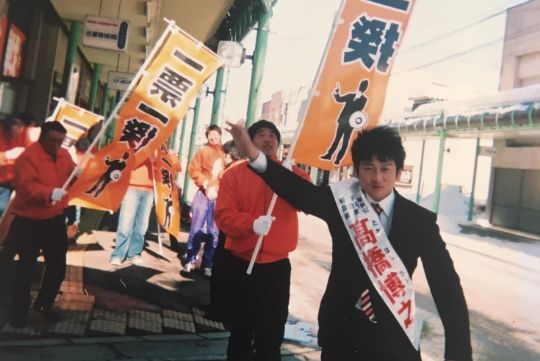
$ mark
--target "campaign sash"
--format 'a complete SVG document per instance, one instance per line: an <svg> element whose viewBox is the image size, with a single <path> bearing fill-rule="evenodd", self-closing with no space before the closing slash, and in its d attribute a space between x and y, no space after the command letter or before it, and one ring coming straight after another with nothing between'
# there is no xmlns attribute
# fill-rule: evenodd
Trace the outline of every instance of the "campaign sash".
<svg viewBox="0 0 540 361"><path fill-rule="evenodd" d="M379 218L365 197L356 178L335 183L330 186L341 216L360 260L373 285L409 339L415 350L419 349L421 326L420 320L416 317L414 289L412 281L404 264L390 243Z"/></svg>

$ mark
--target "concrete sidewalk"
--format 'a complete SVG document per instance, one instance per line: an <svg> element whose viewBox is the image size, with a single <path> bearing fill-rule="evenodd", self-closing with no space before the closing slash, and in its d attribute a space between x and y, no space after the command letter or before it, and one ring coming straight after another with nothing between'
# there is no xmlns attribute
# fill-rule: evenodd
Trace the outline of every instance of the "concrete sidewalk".
<svg viewBox="0 0 540 361"><path fill-rule="evenodd" d="M67 273L54 307L62 314L62 321L55 323L46 323L36 312L30 311L27 327L16 329L6 324L10 292L3 292L0 296L0 360L121 360L225 360L228 334L223 324L206 318L202 306L209 304L208 294L209 290L208 279L196 271L186 275L176 254L166 240L161 248L156 240L149 240L142 256L143 263L136 265L128 262L118 267L111 266L108 261L114 245L114 232L94 231L80 236L75 245L71 245L68 252ZM284 360L319 360L321 355L317 349L285 342L283 346ZM1 266L4 270L0 276L0 288L9 290L14 264ZM186 242L187 233L181 233L180 245ZM37 290L39 286L37 277L32 289Z"/></svg>

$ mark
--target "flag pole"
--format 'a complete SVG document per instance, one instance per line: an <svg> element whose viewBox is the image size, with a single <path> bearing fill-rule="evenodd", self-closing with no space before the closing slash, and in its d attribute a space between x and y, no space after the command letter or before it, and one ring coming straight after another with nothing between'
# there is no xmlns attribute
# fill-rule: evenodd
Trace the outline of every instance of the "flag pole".
<svg viewBox="0 0 540 361"><path fill-rule="evenodd" d="M54 100L58 102L54 111L52 115L45 120L45 122L52 121L54 121L57 117L60 110L65 101L65 99L61 97L60 98L56 97L53 97L53 101Z"/></svg>
<svg viewBox="0 0 540 361"><path fill-rule="evenodd" d="M159 221L157 215L157 206L158 196L156 182L155 165L154 160L150 159L152 169L153 179L154 204L156 213L156 221L158 241L158 251L161 256L163 256L163 249L160 230L160 226Z"/></svg>
<svg viewBox="0 0 540 361"><path fill-rule="evenodd" d="M342 0L333 22L331 31L326 44L324 52L318 67L316 75L314 78L312 86L309 95L308 101L305 107L302 108L302 112L299 118L300 120L299 124L296 129L293 139L286 158L283 165L290 165L292 161L292 155L298 140L300 132L303 127L306 114L308 108L316 91L315 88L320 78L324 63L327 57L328 51L338 25L341 23L341 17L346 0ZM264 236L259 236L255 247L246 273L251 275L255 262L261 247ZM277 194L273 193L271 201L267 211L265 215L271 215L277 199Z"/></svg>
<svg viewBox="0 0 540 361"><path fill-rule="evenodd" d="M176 26L174 21L165 19L168 23L167 27L160 38L159 38L154 47L134 77L129 86L105 122L85 153L79 164L83 164L86 159L91 156L91 152L99 140L104 134L107 128L114 118L116 118L120 109L141 79L149 65L154 59L158 51L159 51L171 32ZM75 168L63 185L61 189L66 190L67 187L75 177L79 169Z"/></svg>

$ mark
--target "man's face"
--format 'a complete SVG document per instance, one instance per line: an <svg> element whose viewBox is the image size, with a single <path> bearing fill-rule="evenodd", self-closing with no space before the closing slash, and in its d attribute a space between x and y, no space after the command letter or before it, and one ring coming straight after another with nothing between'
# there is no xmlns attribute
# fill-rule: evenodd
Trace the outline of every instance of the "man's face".
<svg viewBox="0 0 540 361"><path fill-rule="evenodd" d="M395 184L401 172L397 170L396 164L394 160L381 162L374 155L371 161L364 161L359 163L357 171L358 175L358 179L363 190L375 201L380 201L389 195L393 190Z"/></svg>
<svg viewBox="0 0 540 361"><path fill-rule="evenodd" d="M21 119L15 117L14 122L11 126L10 130L11 134L12 137L16 137L20 135L22 132L24 128L24 124Z"/></svg>
<svg viewBox="0 0 540 361"><path fill-rule="evenodd" d="M226 153L224 156L224 163L225 167L229 166L233 161L233 159L230 153Z"/></svg>
<svg viewBox="0 0 540 361"><path fill-rule="evenodd" d="M260 128L255 134L252 140L252 143L267 156L272 157L277 156L277 153L279 145L278 140L276 135L273 131L268 128Z"/></svg>
<svg viewBox="0 0 540 361"><path fill-rule="evenodd" d="M214 130L212 130L208 132L207 138L208 144L213 145L217 145L221 144L221 136L218 131Z"/></svg>
<svg viewBox="0 0 540 361"><path fill-rule="evenodd" d="M52 156L56 156L63 142L65 137L65 133L60 132L56 131L49 131L40 138L40 143L43 147L46 152L47 153Z"/></svg>

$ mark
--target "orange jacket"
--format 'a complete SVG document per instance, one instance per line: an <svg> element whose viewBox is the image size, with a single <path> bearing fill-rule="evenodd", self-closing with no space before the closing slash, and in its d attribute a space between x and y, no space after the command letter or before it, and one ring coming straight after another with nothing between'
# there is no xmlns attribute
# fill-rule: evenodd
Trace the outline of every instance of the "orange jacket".
<svg viewBox="0 0 540 361"><path fill-rule="evenodd" d="M17 137L10 137L0 128L0 185L11 182L15 175L14 167L15 159L5 159L5 152L14 148L22 147L26 147L30 145L30 141L27 141L23 134Z"/></svg>
<svg viewBox="0 0 540 361"><path fill-rule="evenodd" d="M147 159L137 168L131 172L129 186L145 190L153 190L153 173L151 160Z"/></svg>
<svg viewBox="0 0 540 361"><path fill-rule="evenodd" d="M20 216L38 220L52 218L62 214L66 206L67 208L68 196L65 197L53 206L50 199L53 188L61 188L75 167L75 164L67 150L60 148L58 152L56 161L48 154L45 151L38 141L29 147L20 155L15 164L15 176L13 183L17 195L14 202L13 209L13 213Z"/></svg>
<svg viewBox="0 0 540 361"><path fill-rule="evenodd" d="M249 169L246 160L243 164L228 168L221 179L215 212L215 220L219 230L226 235L225 248L229 250L235 255L246 260L250 260L258 237L253 231L253 223L258 216L265 215L273 195L272 191L259 176ZM264 238L256 263L268 263L287 258L289 253L296 248L298 239L298 228L297 211L282 199L278 197L272 215L276 217L268 234ZM293 167L294 172L311 181L308 175L299 168Z"/></svg>
<svg viewBox="0 0 540 361"><path fill-rule="evenodd" d="M219 180L219 176L224 167L224 154L221 145L212 146L210 145L205 145L198 150L191 161L188 168L188 174L199 188L203 187L207 188L211 186L217 186Z"/></svg>

